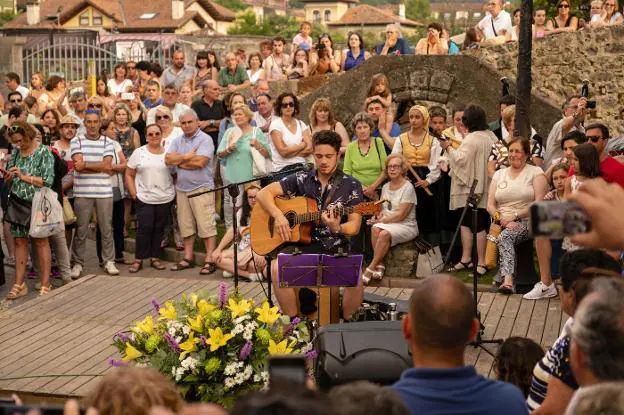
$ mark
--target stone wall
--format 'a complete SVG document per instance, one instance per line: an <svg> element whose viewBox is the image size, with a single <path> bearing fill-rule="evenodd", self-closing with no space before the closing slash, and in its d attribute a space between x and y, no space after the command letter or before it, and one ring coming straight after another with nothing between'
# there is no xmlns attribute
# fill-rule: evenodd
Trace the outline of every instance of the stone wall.
<svg viewBox="0 0 624 415"><path fill-rule="evenodd" d="M322 96L329 97L333 104L338 119L347 125L357 112L362 111L371 78L375 73L384 73L388 77L395 101L410 105L415 102L434 103L447 105L458 102L464 103L477 102L484 107L491 121L498 118L498 103L500 96L500 73L473 56L418 56L384 57L377 56L370 59L353 70L331 78L328 82L307 95L302 100L301 114L304 118L315 99ZM545 137L548 133L552 125L560 116L560 110L547 101L534 95L532 101L532 125Z"/></svg>
<svg viewBox="0 0 624 415"><path fill-rule="evenodd" d="M227 36L185 36L181 39L187 43L182 43L187 57L188 63L194 63L196 53L200 50L214 50L222 61L226 53L233 52L240 48L244 49L248 57L250 53L258 52L260 42L264 40L270 39L270 37L260 36L251 36L229 35Z"/></svg>
<svg viewBox="0 0 624 415"><path fill-rule="evenodd" d="M558 106L562 105L568 96L579 94L583 78L590 80L590 99L597 101L596 111L590 114L589 119L600 119L620 134L624 134L624 55L624 26L586 30L574 33L563 33L535 40L533 44L533 94L547 100ZM500 74L515 79L517 71L518 44L513 43L500 45L483 47L466 52Z"/></svg>

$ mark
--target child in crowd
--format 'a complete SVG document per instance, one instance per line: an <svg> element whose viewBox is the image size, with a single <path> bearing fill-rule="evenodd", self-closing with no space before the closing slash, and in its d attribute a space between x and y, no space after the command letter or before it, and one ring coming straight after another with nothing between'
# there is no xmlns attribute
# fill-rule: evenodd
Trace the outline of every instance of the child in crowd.
<svg viewBox="0 0 624 415"><path fill-rule="evenodd" d="M393 96L389 86L389 81L385 74L380 73L373 75L370 85L365 104L366 108L370 102L376 99L381 101L385 108L388 108L388 113L391 117L395 113L395 109L392 100Z"/></svg>
<svg viewBox="0 0 624 415"><path fill-rule="evenodd" d="M498 380L504 381L518 386L523 393L525 397L528 396L534 368L536 364L544 355L544 351L541 346L531 339L519 337L509 337L502 343L494 360L493 367Z"/></svg>
<svg viewBox="0 0 624 415"><path fill-rule="evenodd" d="M312 47L313 41L310 35L312 31L312 26L310 22L305 21L300 24L300 33L295 36L292 41L291 52L293 52L299 49L302 49L306 51L310 51Z"/></svg>
<svg viewBox="0 0 624 415"><path fill-rule="evenodd" d="M566 178L564 188L564 198L567 199L581 187L585 181L593 178L600 177L600 158L598 153L594 146L588 143L584 143L573 148L572 167L575 174ZM571 243L567 236L563 241L563 249L567 251L577 250L579 247Z"/></svg>
<svg viewBox="0 0 624 415"><path fill-rule="evenodd" d="M565 163L559 163L553 167L551 178L551 186L552 190L545 195L544 200L552 200L559 201L564 199L564 193L565 183L568 176L569 166Z"/></svg>

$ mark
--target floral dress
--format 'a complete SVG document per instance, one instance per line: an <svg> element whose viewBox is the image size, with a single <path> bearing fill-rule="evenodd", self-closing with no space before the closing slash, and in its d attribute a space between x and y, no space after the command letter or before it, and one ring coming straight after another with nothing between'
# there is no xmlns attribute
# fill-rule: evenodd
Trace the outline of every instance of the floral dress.
<svg viewBox="0 0 624 415"><path fill-rule="evenodd" d="M54 157L51 151L47 146L41 145L30 155L26 156L21 156L21 151L17 150L12 153L11 158L7 166L7 170L13 167L18 167L25 176L43 177L44 186L49 187L52 185L54 178ZM32 202L36 191L38 187L14 177L10 188L10 192L21 199ZM28 237L29 227L14 224L10 224L10 230L12 235L17 238L23 238Z"/></svg>

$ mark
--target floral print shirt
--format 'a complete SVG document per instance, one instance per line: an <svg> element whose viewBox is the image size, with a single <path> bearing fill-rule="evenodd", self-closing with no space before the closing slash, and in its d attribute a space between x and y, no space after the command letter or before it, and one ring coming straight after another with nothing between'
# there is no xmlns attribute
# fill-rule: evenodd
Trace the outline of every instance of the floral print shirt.
<svg viewBox="0 0 624 415"><path fill-rule="evenodd" d="M326 204L328 209L338 206L342 206L347 207L356 205L363 201L362 187L358 181L340 170L336 170L324 192L321 185L317 177L317 171L314 169L308 172L298 172L279 180L285 195L289 197L303 196L317 200L318 209L321 210L326 198L330 193L337 176L342 174L342 180L338 188L334 191L330 201ZM319 244L325 249L331 251L335 251L339 248L347 249L349 244L344 235L332 233L324 222L315 223L312 233L312 242ZM345 222L347 217L343 217L341 222Z"/></svg>
<svg viewBox="0 0 624 415"><path fill-rule="evenodd" d="M22 156L20 150L13 150L10 160L7 166L7 170L13 167L18 167L25 176L43 177L44 187L51 187L54 179L54 157L51 151L47 146L40 145L31 155L26 156ZM38 187L21 180L15 175L11 185L11 193L24 200L31 202Z"/></svg>

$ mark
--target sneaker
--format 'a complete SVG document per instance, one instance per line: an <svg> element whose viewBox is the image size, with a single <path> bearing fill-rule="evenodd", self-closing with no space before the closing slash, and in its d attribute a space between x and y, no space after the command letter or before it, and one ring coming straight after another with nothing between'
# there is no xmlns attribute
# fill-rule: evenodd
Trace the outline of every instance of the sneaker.
<svg viewBox="0 0 624 415"><path fill-rule="evenodd" d="M73 279L79 279L82 271L82 266L78 264L75 264L72 268L70 273L70 277Z"/></svg>
<svg viewBox="0 0 624 415"><path fill-rule="evenodd" d="M5 257L4 260L4 265L12 267L15 267L15 257Z"/></svg>
<svg viewBox="0 0 624 415"><path fill-rule="evenodd" d="M263 281L263 277L262 274L258 273L250 273L247 279L251 282L259 282Z"/></svg>
<svg viewBox="0 0 624 415"><path fill-rule="evenodd" d="M115 265L113 261L110 261L106 263L104 268L109 275L117 275L119 274L119 270L115 267Z"/></svg>
<svg viewBox="0 0 624 415"><path fill-rule="evenodd" d="M233 273L227 271L223 271L222 275L223 275L224 278L231 278L233 277Z"/></svg>
<svg viewBox="0 0 624 415"><path fill-rule="evenodd" d="M533 289L522 297L525 299L530 300L536 300L540 299L551 298L557 296L557 291L556 287L554 283L549 286L547 286L541 282L536 283Z"/></svg>

